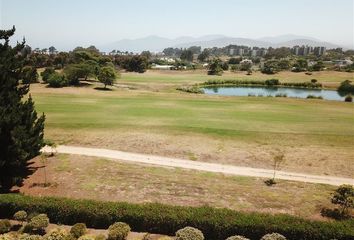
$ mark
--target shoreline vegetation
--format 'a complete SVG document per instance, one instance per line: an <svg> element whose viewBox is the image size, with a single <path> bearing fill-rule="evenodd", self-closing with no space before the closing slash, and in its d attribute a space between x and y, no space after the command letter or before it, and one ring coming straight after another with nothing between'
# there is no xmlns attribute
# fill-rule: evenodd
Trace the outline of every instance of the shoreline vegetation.
<svg viewBox="0 0 354 240"><path fill-rule="evenodd" d="M184 86L176 88L176 90L189 93L198 94L206 94L202 88L229 87L255 87L278 88L283 88L304 89L308 89L333 90L325 87L322 83L318 83L316 79L312 79L311 81L307 82L282 82L277 79L269 79L267 80L209 80L205 82L201 83L197 83L191 86ZM354 92L354 87L349 80L343 81L337 89L338 94L346 98L345 102L352 102L348 100ZM324 99L321 96L317 97L310 94L307 97L307 99ZM248 96L254 96L256 95L250 94ZM282 95L283 98L288 96ZM261 94L259 97L263 97ZM280 97L277 94L276 97Z"/></svg>
<svg viewBox="0 0 354 240"><path fill-rule="evenodd" d="M281 88L283 87L299 89L325 89L322 84L316 81L304 82L281 82L277 79L270 79L265 81L259 80L209 80L203 83L198 83L191 86L178 87L176 90L185 92L189 93L200 94L205 94L202 88L211 87L233 87L242 86L265 87L274 87Z"/></svg>
<svg viewBox="0 0 354 240"><path fill-rule="evenodd" d="M265 87L273 87L282 88L282 87L302 89L325 89L322 84L316 81L304 82L286 82L282 83L277 79L270 79L265 81L259 80L209 80L203 83L198 83L191 86L185 86L176 88L176 90L189 93L200 94L205 94L202 88L213 87L233 87L242 86Z"/></svg>

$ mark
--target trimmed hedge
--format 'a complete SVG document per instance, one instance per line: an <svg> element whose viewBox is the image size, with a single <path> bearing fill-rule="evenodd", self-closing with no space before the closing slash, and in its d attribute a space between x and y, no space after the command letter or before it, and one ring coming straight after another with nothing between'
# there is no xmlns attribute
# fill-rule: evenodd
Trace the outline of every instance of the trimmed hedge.
<svg viewBox="0 0 354 240"><path fill-rule="evenodd" d="M79 222L85 223L88 227L105 229L113 223L119 221L124 222L130 225L134 231L157 233L172 235L178 230L187 226L198 228L203 232L206 240L223 240L232 235L242 235L248 238L257 240L267 233L277 232L285 236L291 240L311 240L315 239L320 240L336 239L341 240L347 240L354 239L354 220L350 220L338 222L323 222L307 220L300 218L282 214L274 215L255 213L243 213L225 209L219 209L208 207L188 207L172 206L160 204L133 204L117 202L105 202L89 200L78 200L62 198L46 197L37 197L25 196L18 194L4 194L0 196L0 218L11 218L16 211L23 210L29 212L46 213L53 223L58 223L72 225Z"/></svg>

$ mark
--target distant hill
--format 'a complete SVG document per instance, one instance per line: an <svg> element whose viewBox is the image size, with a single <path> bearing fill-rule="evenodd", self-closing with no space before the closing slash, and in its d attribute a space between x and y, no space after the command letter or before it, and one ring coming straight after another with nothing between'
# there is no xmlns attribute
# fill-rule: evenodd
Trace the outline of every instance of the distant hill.
<svg viewBox="0 0 354 240"><path fill-rule="evenodd" d="M268 42L275 44L279 43L286 42L298 39L306 39L320 42L320 40L313 38L305 36L290 34L285 34L287 35L282 35L269 37L265 37L257 39L258 40Z"/></svg>
<svg viewBox="0 0 354 240"><path fill-rule="evenodd" d="M276 47L290 47L294 46L299 45L319 46L323 46L327 48L336 48L341 47L341 46L327 42L323 42L309 39L293 39L295 40L291 40L275 44Z"/></svg>
<svg viewBox="0 0 354 240"><path fill-rule="evenodd" d="M191 42L174 45L174 47L182 48L186 48L192 46L201 46L202 48L219 47L224 47L231 44L239 45L252 46L267 47L271 45L271 43L262 41L245 38L239 38L223 37L225 38L212 39L214 40L206 41L201 41Z"/></svg>
<svg viewBox="0 0 354 240"><path fill-rule="evenodd" d="M294 35L284 35L272 37L266 37L257 39L243 38L236 38L219 35L208 35L197 38L185 36L174 39L165 38L157 36L149 36L144 38L134 39L125 39L110 43L98 47L103 51L107 51L118 50L122 51L139 52L146 50L154 52L158 52L168 47L187 48L191 46L201 46L202 48L217 47L223 47L231 44L238 45L265 47L290 47L298 45L320 46L324 46L328 48L344 47L336 44L321 41L310 37Z"/></svg>
<svg viewBox="0 0 354 240"><path fill-rule="evenodd" d="M161 51L165 48L170 47L181 44L191 42L202 42L225 37L226 36L220 35L207 35L197 38L189 37L187 36L174 39L170 39L157 36L149 36L144 38L134 39L125 39L121 40L105 45L99 47L101 50L106 51L118 50L125 51L140 52L146 50L156 52Z"/></svg>

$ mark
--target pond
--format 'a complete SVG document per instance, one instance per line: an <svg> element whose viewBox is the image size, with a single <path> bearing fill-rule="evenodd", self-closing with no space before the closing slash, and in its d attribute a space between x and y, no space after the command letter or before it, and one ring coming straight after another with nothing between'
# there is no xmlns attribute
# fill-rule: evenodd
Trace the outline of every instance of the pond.
<svg viewBox="0 0 354 240"><path fill-rule="evenodd" d="M265 96L263 97L271 96L275 96L279 94L286 94L287 97L302 98L306 98L310 95L317 96L317 97L322 96L322 98L327 100L344 101L344 96L342 97L338 92L334 90L312 89L297 88L281 87L263 87L238 86L234 87L210 87L202 88L205 94L213 95L232 96Z"/></svg>

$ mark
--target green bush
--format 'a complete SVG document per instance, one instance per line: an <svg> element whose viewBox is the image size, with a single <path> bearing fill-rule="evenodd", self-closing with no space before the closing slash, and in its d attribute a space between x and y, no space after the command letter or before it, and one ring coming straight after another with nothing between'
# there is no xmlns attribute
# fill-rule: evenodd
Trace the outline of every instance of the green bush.
<svg viewBox="0 0 354 240"><path fill-rule="evenodd" d="M287 96L287 94L283 94L279 93L280 94L276 94L275 97L281 97L286 98Z"/></svg>
<svg viewBox="0 0 354 240"><path fill-rule="evenodd" d="M27 212L22 210L17 212L16 212L13 217L15 220L23 222L27 220Z"/></svg>
<svg viewBox="0 0 354 240"><path fill-rule="evenodd" d="M27 234L24 234L20 235L20 236L18 240L42 240L43 238L42 236L38 235L31 235Z"/></svg>
<svg viewBox="0 0 354 240"><path fill-rule="evenodd" d="M204 240L204 236L202 232L198 229L191 227L186 227L182 229L181 229L176 232L176 240Z"/></svg>
<svg viewBox="0 0 354 240"><path fill-rule="evenodd" d="M43 240L71 240L71 236L70 235L65 229L56 228L52 230L43 237Z"/></svg>
<svg viewBox="0 0 354 240"><path fill-rule="evenodd" d="M117 222L108 227L108 240L125 240L128 235L131 229L129 225L125 223L121 222Z"/></svg>
<svg viewBox="0 0 354 240"><path fill-rule="evenodd" d="M239 235L235 236L232 236L226 239L227 240L249 240L249 239L242 236L237 236Z"/></svg>
<svg viewBox="0 0 354 240"><path fill-rule="evenodd" d="M102 234L97 235L95 236L95 240L106 240L106 236Z"/></svg>
<svg viewBox="0 0 354 240"><path fill-rule="evenodd" d="M207 240L223 240L230 236L237 234L242 235L251 239L259 239L264 235L270 232L277 232L285 236L290 240L296 240L300 239L305 240L326 240L330 239L347 240L353 239L354 235L354 219L326 222L309 220L284 214L274 214L250 213L237 212L227 209L219 209L208 207L192 207L172 206L154 203L144 204L135 204L115 202L105 202L89 200L81 200L51 197L39 197L25 196L18 194L0 194L0 218L11 218L16 211L23 210L27 211L30 216L32 212L38 212L47 213L53 223L59 223L69 225L73 225L79 222L85 223L88 227L106 229L111 223L120 221L128 223L135 231L142 232L150 232L168 235L173 235L178 230L188 225L200 229Z"/></svg>
<svg viewBox="0 0 354 240"><path fill-rule="evenodd" d="M78 223L74 225L71 228L70 233L74 238L78 238L86 234L87 230L86 225L83 223Z"/></svg>
<svg viewBox="0 0 354 240"><path fill-rule="evenodd" d="M352 95L349 95L345 97L345 102L353 102L353 98Z"/></svg>
<svg viewBox="0 0 354 240"><path fill-rule="evenodd" d="M265 81L265 85L269 86L273 86L280 85L280 81L277 79L270 79Z"/></svg>
<svg viewBox="0 0 354 240"><path fill-rule="evenodd" d="M34 229L42 229L46 228L49 224L49 219L46 214L39 214L31 219L29 223L29 226Z"/></svg>
<svg viewBox="0 0 354 240"><path fill-rule="evenodd" d="M286 238L282 235L277 233L273 233L271 234L267 234L260 239L262 240L286 240Z"/></svg>
<svg viewBox="0 0 354 240"><path fill-rule="evenodd" d="M40 74L42 78L43 82L47 83L51 75L55 73L55 69L51 67L47 67L43 72L40 73L42 74Z"/></svg>
<svg viewBox="0 0 354 240"><path fill-rule="evenodd" d="M307 99L323 99L323 97L321 96L309 95L308 94Z"/></svg>
<svg viewBox="0 0 354 240"><path fill-rule="evenodd" d="M22 79L22 82L25 84L35 83L38 82L38 73L36 67L30 66L26 66L24 67L23 67L21 75Z"/></svg>
<svg viewBox="0 0 354 240"><path fill-rule="evenodd" d="M82 236L81 236L77 239L80 240L95 240L95 236L91 235L84 235Z"/></svg>
<svg viewBox="0 0 354 240"><path fill-rule="evenodd" d="M68 82L65 76L66 75L63 75L58 73L55 73L51 74L48 80L48 86L54 88L60 88L68 85Z"/></svg>
<svg viewBox="0 0 354 240"><path fill-rule="evenodd" d="M338 90L338 93L342 96L344 96L350 94L354 94L354 84L352 84L352 81L348 80L344 80L346 81L343 81L340 85L337 90Z"/></svg>
<svg viewBox="0 0 354 240"><path fill-rule="evenodd" d="M4 220L0 220L0 234L8 233L9 232L11 228L11 224L9 220L5 219Z"/></svg>
<svg viewBox="0 0 354 240"><path fill-rule="evenodd" d="M194 86L190 87L180 87L175 90L191 93L198 94L204 94L204 91L198 87L197 86Z"/></svg>
<svg viewBox="0 0 354 240"><path fill-rule="evenodd" d="M18 240L16 239L11 235L7 234L1 234L0 236L0 240Z"/></svg>

